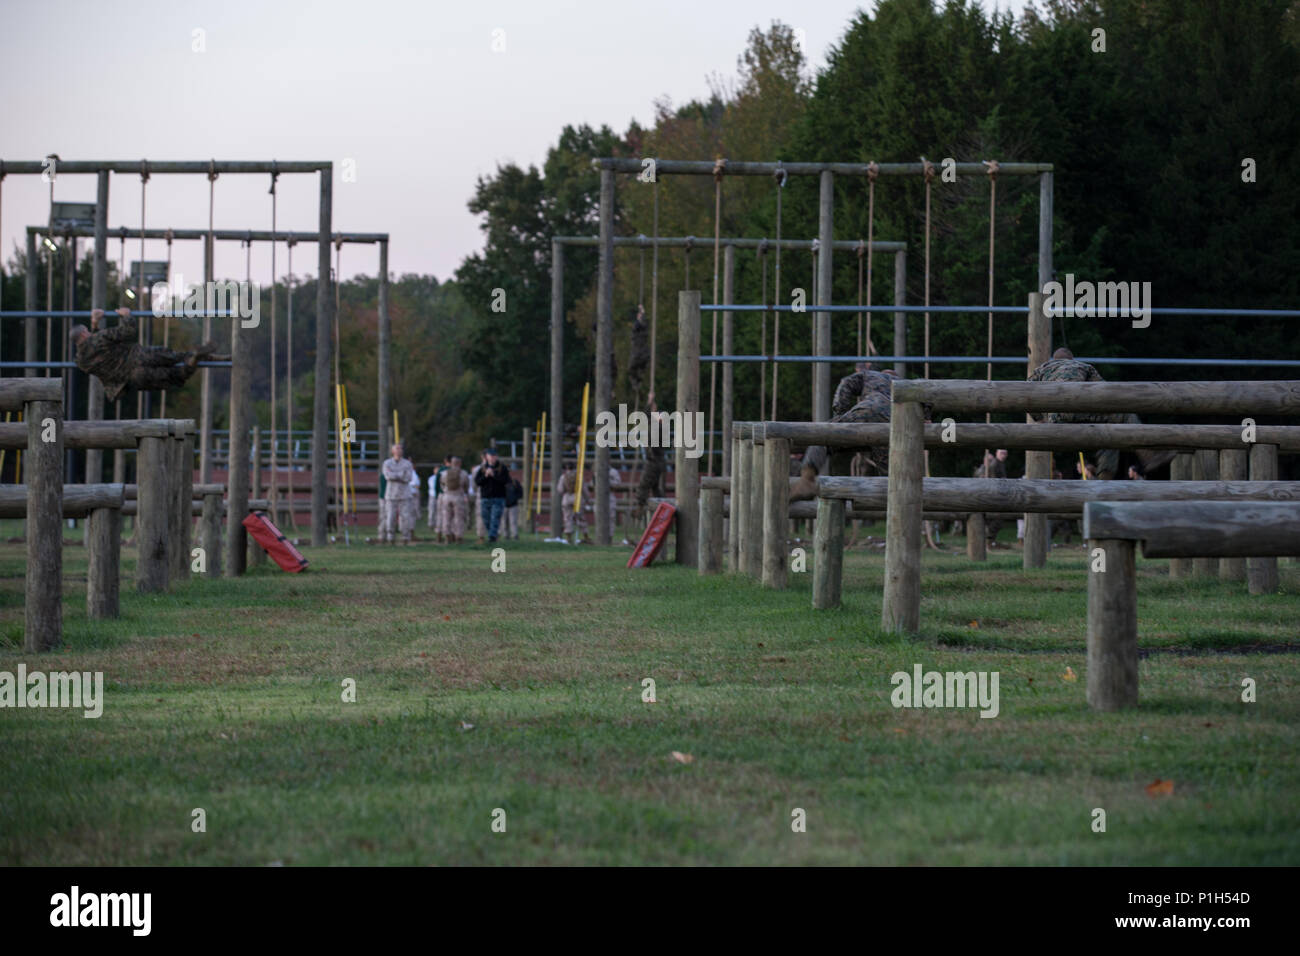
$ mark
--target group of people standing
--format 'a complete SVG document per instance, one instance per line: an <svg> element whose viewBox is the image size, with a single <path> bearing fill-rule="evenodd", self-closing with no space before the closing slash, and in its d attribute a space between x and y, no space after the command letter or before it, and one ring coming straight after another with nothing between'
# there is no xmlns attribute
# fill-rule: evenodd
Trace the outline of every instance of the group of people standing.
<svg viewBox="0 0 1300 956"><path fill-rule="evenodd" d="M468 471L464 470L461 457L449 455L428 479L428 527L434 529L439 543L458 543L464 540L470 513L474 513L478 542L495 543L499 537L518 540L520 504L524 490L494 449L483 450L480 462ZM420 482L413 464L406 458L402 444L394 444L381 469L380 541L395 544L399 533L403 544L411 544L419 510Z"/></svg>

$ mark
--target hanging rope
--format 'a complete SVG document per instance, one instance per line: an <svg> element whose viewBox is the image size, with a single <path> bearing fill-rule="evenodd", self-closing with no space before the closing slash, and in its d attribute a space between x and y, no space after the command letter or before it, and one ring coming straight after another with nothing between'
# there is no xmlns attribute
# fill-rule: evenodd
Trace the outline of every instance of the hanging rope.
<svg viewBox="0 0 1300 956"><path fill-rule="evenodd" d="M292 251L296 241L290 237L287 241L287 274L286 278L287 298L286 390L287 466L287 496L290 524L297 529L294 501L294 492L293 477L294 473L292 363L293 349L293 290ZM379 454L383 454L383 450L379 449Z"/></svg>
<svg viewBox="0 0 1300 956"><path fill-rule="evenodd" d="M932 182L935 176L935 166L922 156L924 170L925 192L924 277L924 304L927 310L924 314L924 376L927 380L930 376L929 366L930 344L930 314L928 310L930 303L930 252L931 230L931 192Z"/></svg>
<svg viewBox="0 0 1300 956"><path fill-rule="evenodd" d="M718 292L719 284L720 230L722 181L726 166L727 160L719 156L715 161L713 172L715 188L715 216L712 301L715 306L719 304ZM710 362L710 384L707 474L711 476L714 470L713 446L715 425L715 402L717 362ZM712 311L711 316L712 338L712 355L718 355L717 338L717 311Z"/></svg>
<svg viewBox="0 0 1300 956"><path fill-rule="evenodd" d="M866 341L869 354L879 354L874 346L871 333L872 314L869 310L872 302L873 253L874 231L874 189L876 180L879 174L879 165L873 161L868 166L869 203L868 218L868 231L866 251L866 304L868 308L866 319Z"/></svg>
<svg viewBox="0 0 1300 956"><path fill-rule="evenodd" d="M782 195L788 176L778 160L778 169L773 173L777 184L776 223L776 247L773 304L780 305L781 299L780 269L781 251ZM770 420L777 421L778 384L780 364L778 360L780 355L779 343L780 311L774 311L773 318L774 325L771 415Z"/></svg>
<svg viewBox="0 0 1300 956"><path fill-rule="evenodd" d="M649 395L655 395L655 379L657 368L657 307L659 244L659 208L658 181L656 177L653 187L652 259L651 301L650 344Z"/></svg>
<svg viewBox="0 0 1300 956"><path fill-rule="evenodd" d="M271 310L270 397L270 484L268 497L271 504L272 515L278 520L276 505L278 501L277 460L278 422L277 381L278 377L276 281L277 197L278 164L273 159L269 194L271 198L271 269L270 302Z"/></svg>
<svg viewBox="0 0 1300 956"><path fill-rule="evenodd" d="M768 272L767 263L768 240L764 237L759 246L757 252L762 264L761 295L761 303L764 308L761 314L761 332L760 353L766 357L760 367L760 394L759 419L763 418L763 412L766 407L766 386L768 370L766 337L768 316L767 303Z"/></svg>
<svg viewBox="0 0 1300 956"><path fill-rule="evenodd" d="M341 250L344 242L339 234L335 234L335 264L334 277L336 296L336 307L334 319L334 376L336 401L338 420L342 421L341 362L340 352L341 302ZM338 494L346 496L346 487L343 468L343 445L341 431L336 437L336 469ZM338 512L338 527L344 531L345 516L344 509L340 508ZM394 434L394 442L398 437L395 427ZM346 497L337 499L345 503Z"/></svg>
<svg viewBox="0 0 1300 956"><path fill-rule="evenodd" d="M168 228L165 233L167 245L167 268L166 272L168 285L169 306L171 303L170 279L172 271L173 248L174 234L172 229ZM165 350L170 344L170 325L169 316L173 310L169 307L163 318L163 346ZM167 397L167 391L163 389L160 400L160 416L166 419Z"/></svg>

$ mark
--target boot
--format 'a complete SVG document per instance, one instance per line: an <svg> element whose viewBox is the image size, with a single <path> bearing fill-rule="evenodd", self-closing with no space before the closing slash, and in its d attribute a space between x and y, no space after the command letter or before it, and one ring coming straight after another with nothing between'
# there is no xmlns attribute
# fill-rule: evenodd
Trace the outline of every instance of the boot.
<svg viewBox="0 0 1300 956"><path fill-rule="evenodd" d="M790 501L807 500L816 498L818 471L810 466L804 465L801 469L800 477L790 490Z"/></svg>

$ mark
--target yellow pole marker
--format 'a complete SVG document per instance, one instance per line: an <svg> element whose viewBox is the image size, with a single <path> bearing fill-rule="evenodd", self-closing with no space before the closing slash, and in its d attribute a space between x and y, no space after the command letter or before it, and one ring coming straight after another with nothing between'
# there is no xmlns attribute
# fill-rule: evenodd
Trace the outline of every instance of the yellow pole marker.
<svg viewBox="0 0 1300 956"><path fill-rule="evenodd" d="M398 411L393 408L393 425L394 433L393 444L401 444L399 425Z"/></svg>
<svg viewBox="0 0 1300 956"><path fill-rule="evenodd" d="M537 492L534 498L534 514L541 514L541 504L546 443L546 425L547 419L546 412L543 412L537 445L538 445L537 484Z"/></svg>
<svg viewBox="0 0 1300 956"><path fill-rule="evenodd" d="M1088 478L1086 468L1086 464L1082 452L1079 452L1079 463L1082 480L1086 481Z"/></svg>
<svg viewBox="0 0 1300 956"><path fill-rule="evenodd" d="M585 447L587 431L587 422L590 382L584 385L580 426L577 463L574 514L580 514L582 503L582 495L585 458Z"/></svg>
<svg viewBox="0 0 1300 956"><path fill-rule="evenodd" d="M352 514L356 515L356 500L355 481L352 456L351 455L351 441L345 444L345 482L348 488L349 498ZM349 416L346 391L346 385L341 385L342 412L345 422Z"/></svg>
<svg viewBox="0 0 1300 956"><path fill-rule="evenodd" d="M347 490L343 475L342 459L343 455L343 418L340 386L336 383L336 472L340 522L347 506Z"/></svg>

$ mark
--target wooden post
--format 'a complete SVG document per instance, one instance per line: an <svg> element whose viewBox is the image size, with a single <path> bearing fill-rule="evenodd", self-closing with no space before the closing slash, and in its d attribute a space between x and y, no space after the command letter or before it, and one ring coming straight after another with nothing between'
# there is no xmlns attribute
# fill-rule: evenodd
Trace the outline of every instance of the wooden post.
<svg viewBox="0 0 1300 956"><path fill-rule="evenodd" d="M1194 455L1190 453L1180 453L1170 462L1170 481L1190 481L1193 477L1193 465ZM1193 570L1193 559L1187 558L1171 558L1169 562L1169 575L1171 580L1179 580L1191 577Z"/></svg>
<svg viewBox="0 0 1300 956"><path fill-rule="evenodd" d="M596 420L600 420L601 413L611 410L612 401L613 309L615 185L613 170L602 169L600 175L599 208L599 246L597 291L596 358L594 401ZM609 545L612 541L612 525L609 503L610 448L598 442L595 457L594 494L595 540L598 545ZM694 511L698 501L698 487L686 489L690 497L690 515L684 507L682 495L684 482L681 468L682 452L678 449L676 475L678 508L677 563L696 564L697 528L698 515ZM698 343L699 299L695 299L695 326L696 384L695 396L698 402ZM681 383L680 354L679 350L678 404L685 414L686 406ZM694 474L698 474L698 464L693 460Z"/></svg>
<svg viewBox="0 0 1300 956"><path fill-rule="evenodd" d="M91 308L107 309L107 214L109 198L109 171L103 169L97 173L97 200L94 225ZM89 376L87 394L87 420L99 420L103 418L104 391L102 382L95 376ZM86 450L86 468L84 480L87 484L99 483L102 479L102 449Z"/></svg>
<svg viewBox="0 0 1300 956"><path fill-rule="evenodd" d="M791 442L787 439L766 438L764 446L764 473L763 512L764 544L762 556L762 580L765 587L784 590L788 584L788 537L789 519Z"/></svg>
<svg viewBox="0 0 1300 956"><path fill-rule="evenodd" d="M329 490L328 445L331 415L331 373L335 300L331 274L332 193L333 167L320 171L318 260L311 463L311 542L314 547L324 547L328 542ZM227 516L227 576L240 576L245 570L244 554L246 533L241 523L247 512L247 461L249 416L246 405L249 379L248 356L234 353L241 340L247 341L250 336L238 334L239 321L232 320L233 335L231 381L231 459ZM241 390L243 394L240 405L241 419L235 422L236 401L233 396ZM241 455L237 469L235 441L237 433ZM236 474L243 475L236 485Z"/></svg>
<svg viewBox="0 0 1300 956"><path fill-rule="evenodd" d="M845 520L845 502L841 499L818 498L814 532L814 546L813 591L812 606L816 609L826 609L839 607L841 603Z"/></svg>
<svg viewBox="0 0 1300 956"><path fill-rule="evenodd" d="M25 401L24 411L28 437L24 473L27 490L26 532L27 536L27 557L25 597L25 627L24 650L30 654L59 647L62 641L62 549L63 431L61 400Z"/></svg>
<svg viewBox="0 0 1300 956"><path fill-rule="evenodd" d="M894 305L906 305L906 248L895 253L894 266ZM893 343L895 356L907 355L907 312L894 312L894 330ZM894 367L895 374L900 377L907 377L907 364L903 362L895 362Z"/></svg>
<svg viewBox="0 0 1300 956"><path fill-rule="evenodd" d="M1041 291L1028 294L1028 369L1032 371L1051 359L1051 321L1043 308L1043 296ZM1022 517L1025 523L1022 562L1024 570L1045 567L1050 546L1050 522L1044 514L1028 513ZM1046 451L1027 451L1026 456L1026 477L1032 479L1051 479L1051 453ZM1026 414L1026 423L1033 423L1032 416ZM1047 255L1050 261L1050 246Z"/></svg>
<svg viewBox="0 0 1300 956"><path fill-rule="evenodd" d="M120 617L120 574L121 508L99 508L91 511L87 520L85 541L88 559L87 586L87 616L92 619L106 619Z"/></svg>
<svg viewBox="0 0 1300 956"><path fill-rule="evenodd" d="M1087 701L1095 710L1112 711L1138 706L1137 610L1134 541L1118 539L1089 539L1087 543L1090 565L1087 600ZM1098 561L1103 559L1105 570L1093 570ZM1098 548L1102 554L1093 557Z"/></svg>
<svg viewBox="0 0 1300 956"><path fill-rule="evenodd" d="M550 481L549 536L556 539L562 535L562 497L559 490L559 480L562 474L563 438L563 407L564 327L565 315L563 297L564 255L562 243L552 239L551 330L550 421Z"/></svg>
<svg viewBox="0 0 1300 956"><path fill-rule="evenodd" d="M737 451L734 457L731 496L731 522L735 560L731 568L734 573L750 573L749 491L752 480L752 459L754 447L751 437L737 438Z"/></svg>
<svg viewBox="0 0 1300 956"><path fill-rule="evenodd" d="M1249 451L1244 449L1223 449L1219 451L1219 480L1239 481L1248 479ZM1246 559L1241 557L1221 557L1219 561L1219 576L1221 580L1236 581L1246 581Z"/></svg>
<svg viewBox="0 0 1300 956"><path fill-rule="evenodd" d="M730 494L730 515L726 525L727 533L728 573L737 573L740 569L739 532L742 510L738 506L737 490L744 474L742 467L741 454L742 442L733 429L731 440L731 451L729 459L731 483Z"/></svg>
<svg viewBox="0 0 1300 956"><path fill-rule="evenodd" d="M722 476L733 475L733 466L734 368L733 363L727 362L723 366L722 411ZM735 245L729 244L723 247L723 304L734 303ZM723 311L723 354L733 354L734 342L734 311Z"/></svg>
<svg viewBox="0 0 1300 956"><path fill-rule="evenodd" d="M885 570L882 609L882 627L888 631L915 633L919 628L923 458L923 413L919 402L893 402L890 433Z"/></svg>
<svg viewBox="0 0 1300 956"><path fill-rule="evenodd" d="M763 443L756 438L751 438L750 468L746 499L747 510L746 527L747 542L746 551L748 561L744 566L745 572L756 580L761 580L763 571L763 560L765 533L763 514L763 497L765 486L765 456Z"/></svg>
<svg viewBox="0 0 1300 956"><path fill-rule="evenodd" d="M226 555L224 573L231 578L243 575L247 565L247 534L242 522L248 513L249 487L249 444L252 337L238 318L231 318L232 358L229 421L230 432L226 516ZM324 420L320 406L321 383L318 379L316 386L313 430L312 521L313 545L324 545L324 541L317 541L317 530L323 530L326 514L324 490L325 469ZM325 376L325 403L324 416L328 414L329 347L327 340ZM331 296L324 316L318 313L318 324L332 316L333 301ZM322 374L319 349L321 340L318 333L317 376ZM329 178L322 173L322 184ZM325 257L328 261L328 242Z"/></svg>
<svg viewBox="0 0 1300 956"><path fill-rule="evenodd" d="M1276 557L1249 557L1247 561L1248 592L1253 595L1277 593L1279 586L1278 566ZM1278 451L1276 445L1254 444L1249 451L1249 481L1276 481L1278 473Z"/></svg>
<svg viewBox="0 0 1300 956"><path fill-rule="evenodd" d="M1201 481L1217 481L1219 477L1219 466L1218 453L1210 449L1198 449L1193 455L1193 467L1192 480ZM1218 575L1219 557L1195 557L1193 561L1193 572L1196 577L1213 577Z"/></svg>
<svg viewBox="0 0 1300 956"><path fill-rule="evenodd" d="M171 545L170 527L173 512L170 474L175 467L170 438L143 437L139 440L137 457L138 511L136 518L137 565L136 576L137 590L142 593L166 591L169 582Z"/></svg>
<svg viewBox="0 0 1300 956"><path fill-rule="evenodd" d="M706 442L702 429L695 429L699 407L700 321L701 292L697 291L684 291L679 294L677 388L677 403L684 426L687 420L702 448ZM699 458L690 456L680 436L675 436L675 492L678 508L677 563L693 565L698 563L699 483ZM598 350L599 362L607 361ZM609 450L605 449L606 470ZM597 484L598 506L600 492Z"/></svg>
<svg viewBox="0 0 1300 956"><path fill-rule="evenodd" d="M966 519L966 549L968 558L973 561L987 561L986 525L984 513L971 513Z"/></svg>
<svg viewBox="0 0 1300 956"><path fill-rule="evenodd" d="M723 491L719 488L709 488L701 490L700 499L700 515L698 537L698 570L701 575L718 573L722 566L722 547Z"/></svg>
<svg viewBox="0 0 1300 956"><path fill-rule="evenodd" d="M221 520L222 516L222 498L220 494L204 494L203 499L201 521L200 542L205 554L206 577L215 578L222 576Z"/></svg>
<svg viewBox="0 0 1300 956"><path fill-rule="evenodd" d="M192 451L187 452L185 429L187 422L175 421L171 423L172 435L167 441L167 450L169 454L168 487L169 584L188 579L190 561L189 550L191 518L190 511L193 498Z"/></svg>
<svg viewBox="0 0 1300 956"><path fill-rule="evenodd" d="M262 499L260 440L261 438L260 425L254 424L252 428L252 464L249 499ZM250 567L264 564L266 560L266 552L252 537L246 535L247 541L247 562ZM340 442L337 454L342 455L342 443Z"/></svg>
<svg viewBox="0 0 1300 956"><path fill-rule="evenodd" d="M392 421L390 396L391 366L391 319L389 309L388 240L380 240L379 247L377 316L378 320L377 389L377 413L379 452L381 456L385 454L387 431ZM271 482L275 482L274 453L272 457Z"/></svg>

